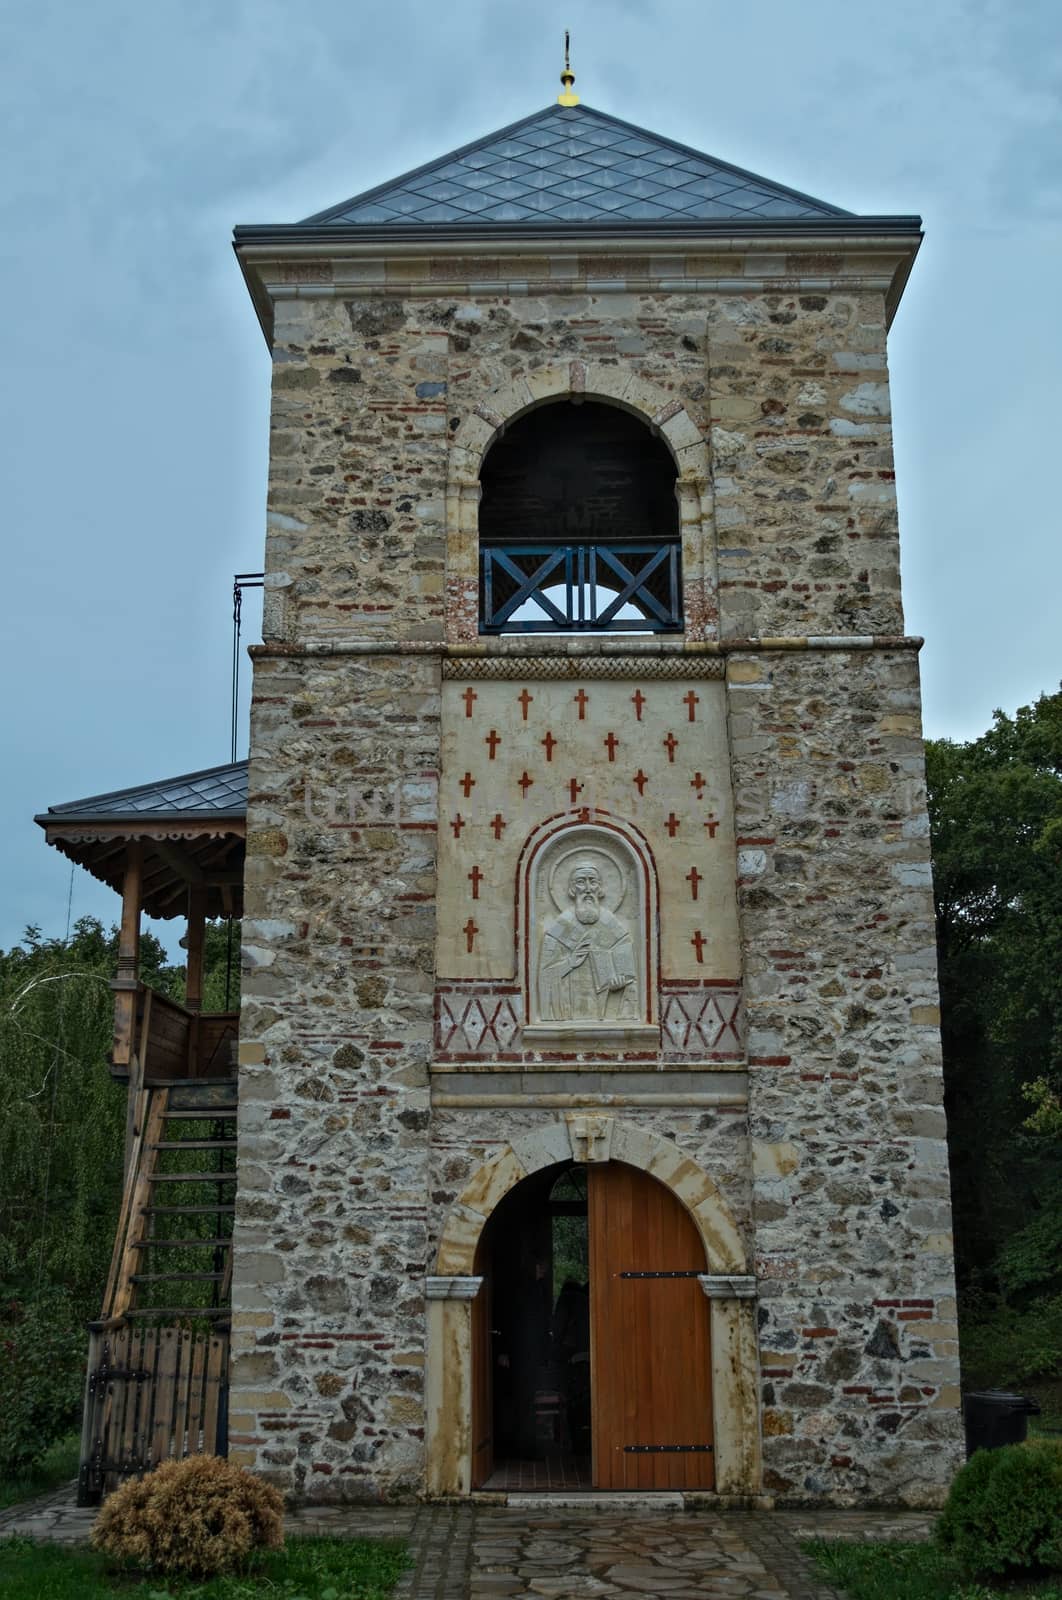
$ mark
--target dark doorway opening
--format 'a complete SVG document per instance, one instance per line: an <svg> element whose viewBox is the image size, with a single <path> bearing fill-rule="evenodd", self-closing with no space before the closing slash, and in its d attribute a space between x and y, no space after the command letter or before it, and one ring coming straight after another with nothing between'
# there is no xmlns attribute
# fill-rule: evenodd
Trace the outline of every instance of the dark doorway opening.
<svg viewBox="0 0 1062 1600"><path fill-rule="evenodd" d="M589 1253L586 1168L569 1165L550 1168L516 1187L496 1209L481 1240L481 1270L489 1276L491 1288L490 1366L491 1370L494 1462L488 1488L588 1488L590 1484L591 1424Z"/></svg>

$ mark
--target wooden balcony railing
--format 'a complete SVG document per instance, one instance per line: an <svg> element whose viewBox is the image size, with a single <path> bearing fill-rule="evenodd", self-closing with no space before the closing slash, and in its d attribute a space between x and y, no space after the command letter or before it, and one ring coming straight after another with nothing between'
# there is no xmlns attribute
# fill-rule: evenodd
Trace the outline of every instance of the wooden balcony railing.
<svg viewBox="0 0 1062 1600"><path fill-rule="evenodd" d="M646 540L562 545L555 543L482 545L480 553L481 633L581 631L673 631L683 628L679 541Z"/></svg>
<svg viewBox="0 0 1062 1600"><path fill-rule="evenodd" d="M239 1012L209 1013L195 1012L140 983L136 991L135 1017L133 1029L132 1051L140 1067L140 1081L146 1085L235 1076ZM115 1075L126 1078L129 1071L118 1064Z"/></svg>

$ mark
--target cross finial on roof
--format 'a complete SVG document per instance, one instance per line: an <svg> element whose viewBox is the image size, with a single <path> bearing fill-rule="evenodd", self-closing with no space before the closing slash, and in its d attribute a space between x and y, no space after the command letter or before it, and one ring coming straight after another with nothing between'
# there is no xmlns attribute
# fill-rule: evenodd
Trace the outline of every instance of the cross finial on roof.
<svg viewBox="0 0 1062 1600"><path fill-rule="evenodd" d="M570 107L580 104L579 98L573 91L575 76L570 67L570 35L566 29L565 34L565 55L564 68L560 76L560 80L562 84L562 92L558 97L558 103L563 106Z"/></svg>

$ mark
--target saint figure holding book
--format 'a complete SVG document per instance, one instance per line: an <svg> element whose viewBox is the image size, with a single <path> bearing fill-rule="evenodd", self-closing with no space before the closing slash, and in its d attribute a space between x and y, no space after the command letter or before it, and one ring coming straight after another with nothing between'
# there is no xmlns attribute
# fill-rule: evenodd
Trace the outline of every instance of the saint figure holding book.
<svg viewBox="0 0 1062 1600"><path fill-rule="evenodd" d="M567 895L572 903L544 929L538 969L539 1002L542 1019L561 1022L578 1021L632 1020L638 1016L638 987L634 945L629 926L607 907L599 871L591 859L577 859L568 874Z"/></svg>

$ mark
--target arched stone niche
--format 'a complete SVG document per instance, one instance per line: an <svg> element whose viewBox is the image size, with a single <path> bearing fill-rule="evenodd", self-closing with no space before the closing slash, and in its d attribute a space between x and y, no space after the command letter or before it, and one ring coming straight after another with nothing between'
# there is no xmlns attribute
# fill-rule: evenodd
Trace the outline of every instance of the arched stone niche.
<svg viewBox="0 0 1062 1600"><path fill-rule="evenodd" d="M432 1497L469 1494L472 1471L472 1303L483 1283L475 1273L477 1247L488 1218L509 1191L531 1174L561 1162L621 1161L646 1173L668 1188L689 1212L703 1243L708 1267L700 1283L710 1302L711 1354L717 1495L721 1498L757 1496L761 1491L762 1464L755 1278L751 1275L741 1234L721 1192L708 1173L672 1142L643 1127L597 1110L542 1124L502 1145L474 1174L451 1209L440 1239L433 1276L426 1279L427 1320L426 1409L427 1491Z"/></svg>
<svg viewBox="0 0 1062 1600"><path fill-rule="evenodd" d="M528 1043L594 1050L659 1045L657 899L655 867L647 843L638 830L618 819L595 821L565 820L543 826L530 840L521 861L518 931L525 998L524 1040Z"/></svg>
<svg viewBox="0 0 1062 1600"><path fill-rule="evenodd" d="M629 369L575 360L536 368L505 386L486 393L472 411L462 416L449 451L446 499L446 637L450 644L465 644L478 640L479 609L478 536L481 467L489 447L504 429L532 408L560 400L592 400L622 408L638 418L665 442L675 462L682 554L683 613L686 641L697 642L718 638L719 625L717 558L708 443L680 400Z"/></svg>

